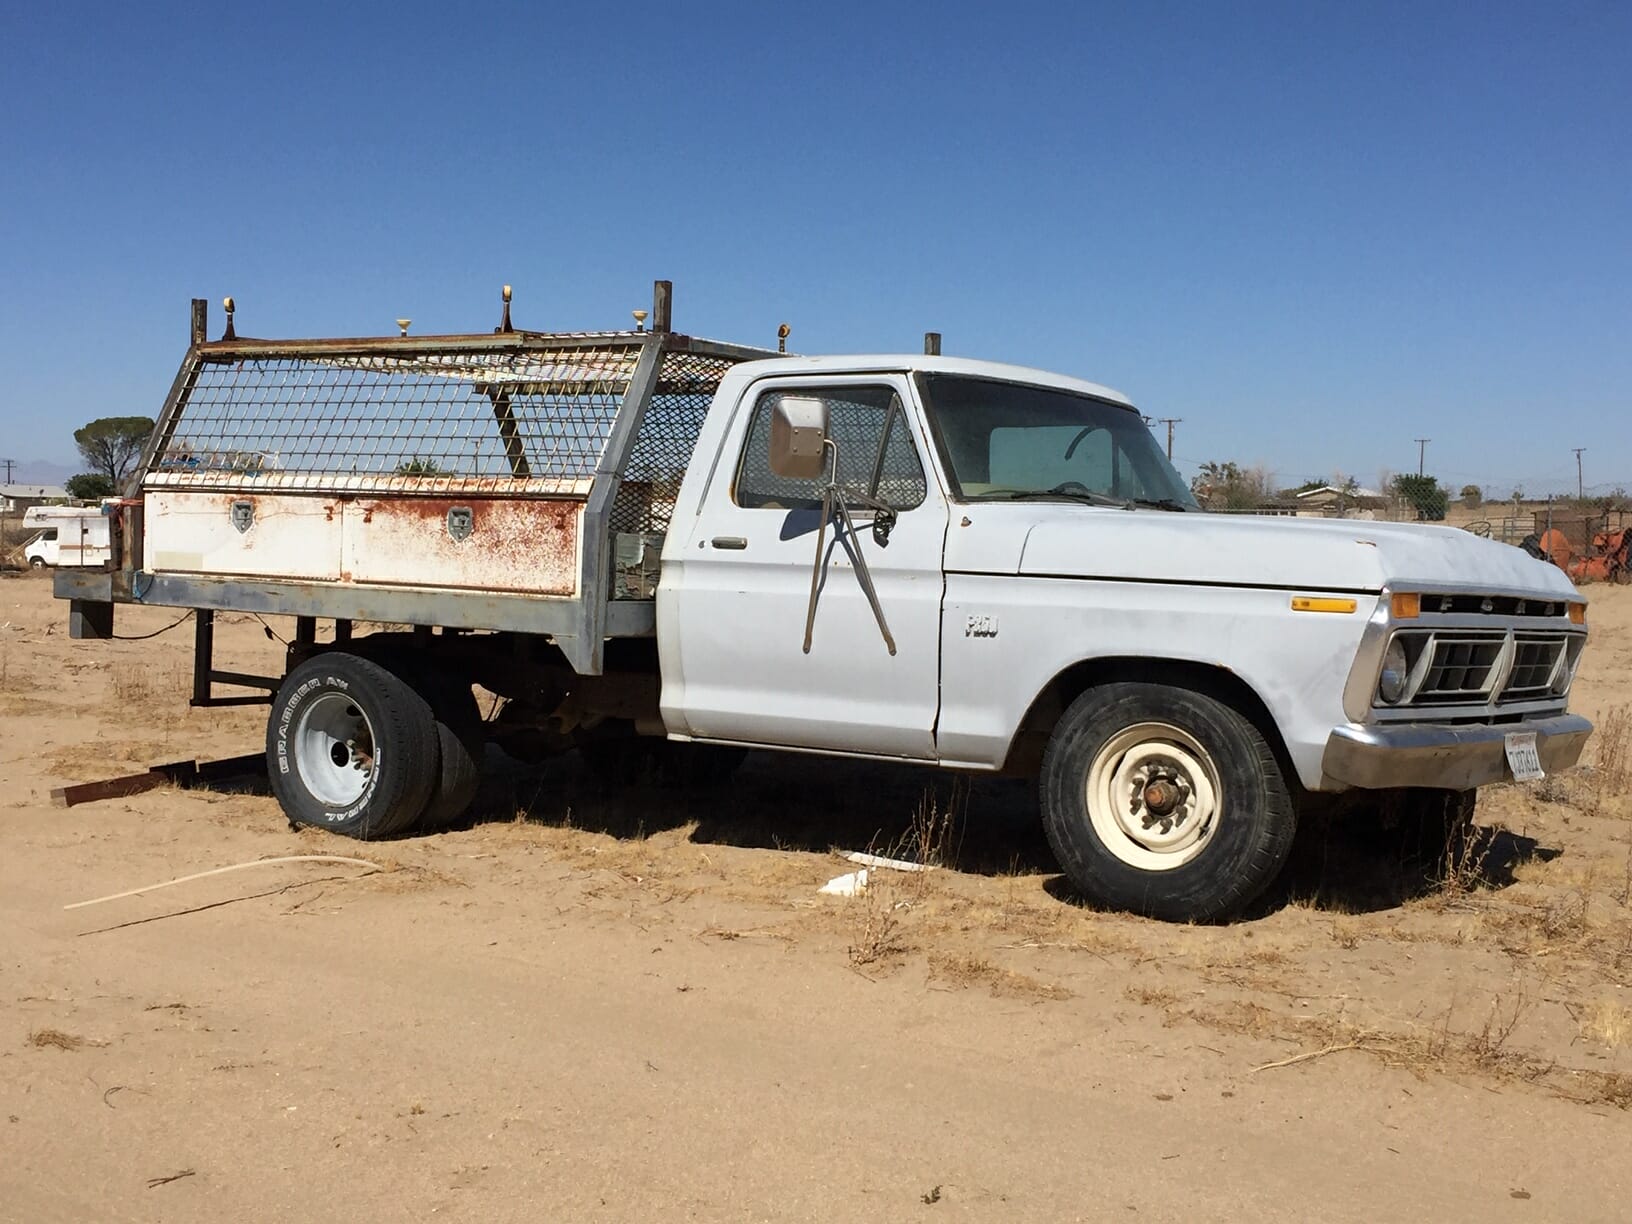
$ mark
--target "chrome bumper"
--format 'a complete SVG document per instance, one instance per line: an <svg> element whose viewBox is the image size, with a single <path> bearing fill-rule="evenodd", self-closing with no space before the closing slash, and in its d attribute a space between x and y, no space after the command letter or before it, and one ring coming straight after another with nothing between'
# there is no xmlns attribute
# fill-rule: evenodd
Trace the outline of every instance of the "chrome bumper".
<svg viewBox="0 0 1632 1224"><path fill-rule="evenodd" d="M1562 714L1514 723L1491 725L1441 725L1422 723L1342 726L1331 733L1322 762L1323 780L1332 783L1331 789L1358 788L1430 787L1461 790L1512 778L1505 755L1505 735L1511 732L1535 732L1542 768L1549 773L1571 767L1579 760L1593 725L1580 715Z"/></svg>

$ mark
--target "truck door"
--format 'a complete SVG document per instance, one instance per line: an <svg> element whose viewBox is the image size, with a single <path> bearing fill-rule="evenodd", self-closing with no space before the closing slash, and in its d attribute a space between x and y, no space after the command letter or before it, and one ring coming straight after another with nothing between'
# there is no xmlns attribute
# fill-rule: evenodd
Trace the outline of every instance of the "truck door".
<svg viewBox="0 0 1632 1224"><path fill-rule="evenodd" d="M947 504L928 462L912 388L904 375L763 380L748 389L737 408L697 517L686 527L681 549L665 548L659 634L673 637L665 647L663 713L670 730L701 738L846 751L923 760L933 759L938 697L939 639ZM783 395L824 399L842 490L868 494L890 506L897 516L883 545L874 538L875 512L848 498L858 529L853 537L832 523L826 532L810 651L803 646L821 512L821 481L779 478L768 465L772 408ZM897 649L891 655L855 571L856 554L864 556Z"/></svg>

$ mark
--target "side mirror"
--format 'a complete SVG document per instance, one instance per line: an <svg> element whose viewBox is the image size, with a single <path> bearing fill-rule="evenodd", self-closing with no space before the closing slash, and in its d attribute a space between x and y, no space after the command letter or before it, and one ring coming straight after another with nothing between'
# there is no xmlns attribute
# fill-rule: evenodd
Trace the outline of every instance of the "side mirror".
<svg viewBox="0 0 1632 1224"><path fill-rule="evenodd" d="M824 445L828 427L828 405L820 398L783 396L776 404L772 413L769 447L769 465L775 475L791 479L814 479L825 475Z"/></svg>

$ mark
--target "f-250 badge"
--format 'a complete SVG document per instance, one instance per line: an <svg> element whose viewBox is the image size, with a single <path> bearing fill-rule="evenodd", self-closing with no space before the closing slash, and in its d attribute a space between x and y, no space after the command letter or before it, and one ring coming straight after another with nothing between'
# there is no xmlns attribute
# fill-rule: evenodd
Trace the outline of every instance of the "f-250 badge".
<svg viewBox="0 0 1632 1224"><path fill-rule="evenodd" d="M978 637L995 638L998 634L998 617L991 615L972 615L966 618L965 637Z"/></svg>

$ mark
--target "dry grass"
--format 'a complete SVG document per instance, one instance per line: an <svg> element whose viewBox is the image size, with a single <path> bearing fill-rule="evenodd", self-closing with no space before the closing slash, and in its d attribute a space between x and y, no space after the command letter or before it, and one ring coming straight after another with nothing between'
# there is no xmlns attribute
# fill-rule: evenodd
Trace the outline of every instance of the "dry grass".
<svg viewBox="0 0 1632 1224"><path fill-rule="evenodd" d="M34 1048L52 1048L65 1051L73 1051L82 1048L86 1043L85 1039L53 1028L44 1028L31 1031L26 1042Z"/></svg>
<svg viewBox="0 0 1632 1224"><path fill-rule="evenodd" d="M35 692L41 688L39 673L29 667L27 661L26 639L21 645L26 648L17 651L14 659L11 642L0 642L0 694L21 694Z"/></svg>
<svg viewBox="0 0 1632 1224"><path fill-rule="evenodd" d="M1398 1018L1361 1023L1344 1014L1296 1014L1278 1011L1250 999L1193 1008L1166 1005L1167 1023L1188 1020L1218 1031L1264 1040L1290 1042L1305 1047L1295 1055L1254 1066L1253 1072L1282 1068L1349 1051L1367 1054L1388 1066L1423 1077L1433 1074L1532 1084L1562 1098L1586 1104L1609 1104L1621 1109L1632 1109L1632 1074L1567 1067L1522 1048L1514 1038L1534 1014L1536 1003L1524 981L1516 981L1507 993L1493 993L1477 1027L1459 1025L1454 998L1436 1021L1426 1024ZM1616 1034L1625 1034L1626 1016L1609 1018Z"/></svg>
<svg viewBox="0 0 1632 1224"><path fill-rule="evenodd" d="M140 705L145 706L151 703L155 692L151 667L136 661L114 663L110 673L110 691L115 700L128 706Z"/></svg>
<svg viewBox="0 0 1632 1224"><path fill-rule="evenodd" d="M1003 968L982 957L960 954L932 954L929 958L930 977L960 987L985 986L994 997L1048 1000L1062 1000L1072 997L1072 992L1058 984L1045 982L1025 974Z"/></svg>
<svg viewBox="0 0 1632 1224"><path fill-rule="evenodd" d="M891 857L899 857L926 867L943 867L955 861L961 840L961 830L967 809L969 786L967 779L959 778L955 780L951 801L944 809L940 808L934 792L926 790L919 803L905 838L891 853Z"/></svg>
<svg viewBox="0 0 1632 1224"><path fill-rule="evenodd" d="M1609 999L1602 999L1593 1005L1583 1018L1581 1024L1581 1036L1611 1049L1619 1049L1632 1046L1632 1008Z"/></svg>
<svg viewBox="0 0 1632 1224"><path fill-rule="evenodd" d="M1622 805L1632 784L1632 706L1622 705L1610 709L1601 716L1593 737L1594 764L1590 774L1590 784L1583 789L1582 808L1592 815L1616 814L1622 810Z"/></svg>
<svg viewBox="0 0 1632 1224"><path fill-rule="evenodd" d="M1124 989L1124 997L1138 1005L1170 1011L1178 1004L1180 996L1175 992L1166 988L1133 985Z"/></svg>
<svg viewBox="0 0 1632 1224"><path fill-rule="evenodd" d="M872 871L866 888L844 901L844 916L849 935L846 951L851 965L858 968L895 968L912 948L903 935L902 912L911 902L901 896L899 884L893 875L880 871Z"/></svg>
<svg viewBox="0 0 1632 1224"><path fill-rule="evenodd" d="M914 946L907 938L905 927L908 916L923 906L931 891L933 871L955 861L958 839L968 795L968 783L960 779L946 808L941 807L932 791L924 791L906 831L890 845L880 847L876 841L867 847L869 853L913 864L925 870L905 871L877 867L868 869L867 885L860 893L845 900L844 918L848 933L847 954L853 967L895 967Z"/></svg>

